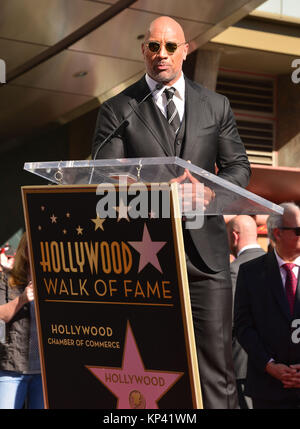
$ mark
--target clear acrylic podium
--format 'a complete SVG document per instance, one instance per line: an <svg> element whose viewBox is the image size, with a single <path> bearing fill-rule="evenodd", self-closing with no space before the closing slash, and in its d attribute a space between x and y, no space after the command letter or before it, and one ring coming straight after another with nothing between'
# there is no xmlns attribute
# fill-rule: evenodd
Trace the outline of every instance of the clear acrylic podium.
<svg viewBox="0 0 300 429"><path fill-rule="evenodd" d="M205 215L218 215L247 214L251 215L276 213L283 214L283 209L277 205L190 163L177 157L164 157L162 158L141 158L104 160L82 161L38 162L25 164L24 169L45 179L50 183L59 185L84 184L118 183L120 176L127 177L129 182L156 183L167 183L176 178L182 176L186 169L201 183L215 192L216 197L205 210Z"/></svg>
<svg viewBox="0 0 300 429"><path fill-rule="evenodd" d="M203 408L189 292L181 217L185 215L185 226L190 215L203 220L204 215L283 213L280 207L179 158L143 158L87 161L66 161L25 164L25 169L45 179L48 183L43 186L26 186L22 188L23 201L34 289L45 406L51 409L199 409ZM133 206L142 206L141 194L148 201L163 201L164 192L171 196L169 216L154 215L150 208L140 217L133 215ZM180 189L177 179L183 178L179 183L188 185L191 180L198 185L202 203L192 212L180 203ZM98 210L100 202L112 195L116 197L107 218ZM216 195L209 205L204 206L203 198L206 186Z"/></svg>

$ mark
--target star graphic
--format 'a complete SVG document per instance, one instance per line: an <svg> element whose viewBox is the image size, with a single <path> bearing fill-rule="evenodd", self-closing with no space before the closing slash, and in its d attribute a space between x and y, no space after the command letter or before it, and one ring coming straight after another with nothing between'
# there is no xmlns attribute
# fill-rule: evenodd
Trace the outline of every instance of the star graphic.
<svg viewBox="0 0 300 429"><path fill-rule="evenodd" d="M122 218L126 219L129 223L130 221L130 219L128 217L128 212L131 208L131 206L125 206L124 202L121 198L120 204L119 202L119 207L113 207L118 213L118 217L117 221L119 222Z"/></svg>
<svg viewBox="0 0 300 429"><path fill-rule="evenodd" d="M83 228L80 227L80 224L76 229L78 235L82 235L83 233Z"/></svg>
<svg viewBox="0 0 300 429"><path fill-rule="evenodd" d="M158 402L173 386L184 373L178 372L146 370L141 357L134 337L129 322L127 322L126 336L124 347L122 368L104 367L100 367L86 366L91 373L107 387L117 398L117 409L143 408L150 409L158 409Z"/></svg>
<svg viewBox="0 0 300 429"><path fill-rule="evenodd" d="M104 229L103 224L106 219L102 219L97 215L98 216L94 219L91 219L91 221L93 221L95 225L95 231L99 228L104 231Z"/></svg>
<svg viewBox="0 0 300 429"><path fill-rule="evenodd" d="M52 223L56 223L57 222L57 218L53 213L52 216L50 218Z"/></svg>
<svg viewBox="0 0 300 429"><path fill-rule="evenodd" d="M138 273L149 263L153 265L156 269L162 273L162 270L157 257L157 254L166 243L167 242L154 242L152 241L148 230L146 224L144 224L143 236L141 242L128 242L131 246L135 248L140 254Z"/></svg>

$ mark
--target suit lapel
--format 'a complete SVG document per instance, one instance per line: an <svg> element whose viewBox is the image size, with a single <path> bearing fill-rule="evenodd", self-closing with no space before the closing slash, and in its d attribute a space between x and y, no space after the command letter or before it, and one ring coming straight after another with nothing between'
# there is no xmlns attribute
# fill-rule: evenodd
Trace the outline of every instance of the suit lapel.
<svg viewBox="0 0 300 429"><path fill-rule="evenodd" d="M187 160L191 160L194 156L194 147L197 142L197 130L203 128L207 127L206 114L205 116L206 97L202 95L200 90L195 88L189 80L190 79L185 79L186 84L185 89L185 114L186 122L185 143L184 148L182 152L182 159Z"/></svg>
<svg viewBox="0 0 300 429"><path fill-rule="evenodd" d="M285 294L279 267L274 252L270 252L272 253L267 254L267 273L268 283L270 280L271 289L276 300L281 310L287 319L290 320L291 316L288 302Z"/></svg>
<svg viewBox="0 0 300 429"><path fill-rule="evenodd" d="M174 150L170 144L169 137L162 122L158 116L157 108L153 100L152 96L150 96L142 103L138 105L139 101L143 99L149 92L149 88L146 82L144 77L137 83L139 84L137 93L139 98L134 98L129 101L130 106L138 117L148 129L156 140L163 150L166 156L174 156Z"/></svg>

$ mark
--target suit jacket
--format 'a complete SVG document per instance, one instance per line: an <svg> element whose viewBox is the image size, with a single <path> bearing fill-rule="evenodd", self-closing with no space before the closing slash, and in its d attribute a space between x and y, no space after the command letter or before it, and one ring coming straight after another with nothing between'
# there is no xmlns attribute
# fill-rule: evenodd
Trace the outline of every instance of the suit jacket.
<svg viewBox="0 0 300 429"><path fill-rule="evenodd" d="M235 184L244 187L248 184L250 173L250 165L245 150L238 133L233 115L227 98L186 79L185 116L185 138L179 142L182 146L180 157L214 174L216 164L219 176ZM174 144L170 140L163 118L151 97L139 105L138 104L149 92L149 88L144 77L121 93L105 102L100 108L95 131L92 153L93 158L130 158L175 156ZM205 216L205 227L198 230L191 230L191 235L194 243L206 266L216 272L228 267L228 257L229 251L225 224L222 216ZM117 132L110 141L97 152L97 150L106 137L118 126L127 115L130 115L124 125ZM214 236L214 242L208 242Z"/></svg>
<svg viewBox="0 0 300 429"><path fill-rule="evenodd" d="M234 323L238 340L248 355L248 363L245 390L245 394L254 398L278 400L300 399L300 389L284 389L281 382L268 374L265 370L266 365L272 357L277 363L283 363L287 365L300 363L300 346L292 341L292 331L291 324L292 320L300 318L300 289L298 285L293 316L290 312L275 254L271 252L240 266L236 287L234 317Z"/></svg>
<svg viewBox="0 0 300 429"><path fill-rule="evenodd" d="M232 340L232 347L233 359L235 374L237 379L245 379L247 370L247 354L238 342L234 326L233 325ZM232 284L232 292L234 298L236 287L236 282L239 269L241 264L249 261L259 257L265 254L265 251L260 247L253 248L245 249L230 265L230 269Z"/></svg>

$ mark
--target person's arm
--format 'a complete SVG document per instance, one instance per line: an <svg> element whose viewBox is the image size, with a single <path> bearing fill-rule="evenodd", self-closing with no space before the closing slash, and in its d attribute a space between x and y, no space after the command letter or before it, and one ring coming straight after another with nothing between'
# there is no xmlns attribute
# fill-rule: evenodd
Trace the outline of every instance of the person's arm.
<svg viewBox="0 0 300 429"><path fill-rule="evenodd" d="M23 306L34 299L32 282L31 284L31 281L26 287L21 295L20 295L11 301L7 303L0 305L0 319L7 323L14 317Z"/></svg>
<svg viewBox="0 0 300 429"><path fill-rule="evenodd" d="M234 300L234 325L237 338L239 342L248 355L249 359L260 371L264 372L267 364L272 358L266 349L261 339L261 337L257 329L257 325L253 316L252 301L252 295L255 294L255 290L251 292L251 284L254 280L249 271L245 268L245 264L240 265L240 266L237 278L236 289Z"/></svg>
<svg viewBox="0 0 300 429"><path fill-rule="evenodd" d="M220 121L220 125L218 143L217 165L218 169L218 176L242 187L247 187L251 173L250 163L249 162L244 145L240 138L233 113L228 100L225 96L224 98L223 111L222 119Z"/></svg>

